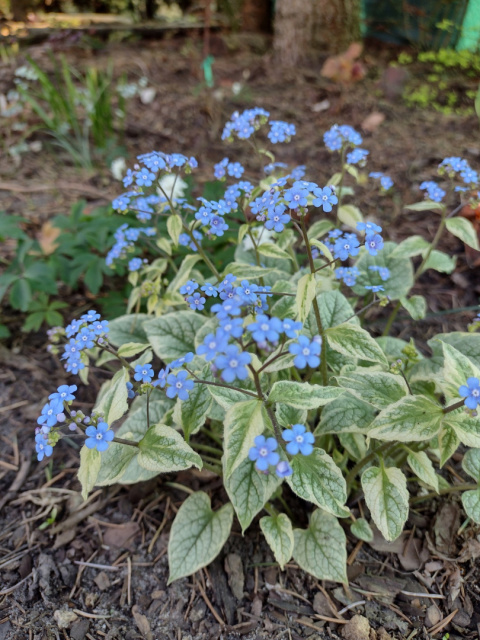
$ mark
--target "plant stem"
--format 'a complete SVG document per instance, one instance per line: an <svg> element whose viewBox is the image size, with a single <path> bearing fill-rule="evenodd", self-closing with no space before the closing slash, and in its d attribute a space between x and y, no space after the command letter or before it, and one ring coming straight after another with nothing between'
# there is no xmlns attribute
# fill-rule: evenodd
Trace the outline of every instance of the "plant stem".
<svg viewBox="0 0 480 640"><path fill-rule="evenodd" d="M447 489L440 489L438 493L436 492L431 492L420 496L416 496L410 499L410 504L415 504L438 496L461 491L476 490L480 486L477 484L469 484L465 483L446 488Z"/></svg>
<svg viewBox="0 0 480 640"><path fill-rule="evenodd" d="M224 454L221 450L211 446L200 443L194 442L196 443L192 443L192 447L193 447L205 452L214 454L221 457Z"/></svg>
<svg viewBox="0 0 480 640"><path fill-rule="evenodd" d="M118 353L107 345L103 344L99 344L98 341L95 341L96 346L97 346L101 349L105 350L113 355L121 362L123 366L132 371L133 371L133 369L130 363L121 356L118 355Z"/></svg>
<svg viewBox="0 0 480 640"><path fill-rule="evenodd" d="M314 313L319 334L322 339L320 368L322 377L322 383L325 387L328 383L328 375L326 353L326 345L325 334L322 323L317 299L315 294L312 302ZM301 220L301 230L306 248L310 270L313 275L315 274L315 267L310 244L307 233L304 216Z"/></svg>
<svg viewBox="0 0 480 640"><path fill-rule="evenodd" d="M202 428L201 426L201 432L203 433L216 443L221 447L223 447L223 443L221 439L217 435L207 428L207 427L203 426Z"/></svg>
<svg viewBox="0 0 480 640"><path fill-rule="evenodd" d="M139 446L138 442L128 440L121 438L114 437L113 439L113 443L114 442L121 444L132 446L138 448Z"/></svg>
<svg viewBox="0 0 480 640"><path fill-rule="evenodd" d="M217 382L213 382L200 379L193 374L194 373L187 369L190 374L196 377L193 383L200 383L208 385L213 386L221 387L234 390L253 397L255 398L259 397L254 392L246 390L240 388L225 384Z"/></svg>
<svg viewBox="0 0 480 640"><path fill-rule="evenodd" d="M454 404L447 407L443 408L443 413L446 414L464 406L465 401L464 397L462 400L460 400Z"/></svg>

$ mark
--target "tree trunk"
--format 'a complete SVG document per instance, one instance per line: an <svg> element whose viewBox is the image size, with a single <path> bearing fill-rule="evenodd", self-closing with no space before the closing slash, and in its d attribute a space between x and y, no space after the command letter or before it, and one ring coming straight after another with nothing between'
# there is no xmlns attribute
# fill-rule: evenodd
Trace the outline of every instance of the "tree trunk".
<svg viewBox="0 0 480 640"><path fill-rule="evenodd" d="M308 55L310 48L312 36L312 0L276 0L275 9L274 32L274 53L277 63L284 68L293 68L300 62L304 61Z"/></svg>
<svg viewBox="0 0 480 640"><path fill-rule="evenodd" d="M290 68L305 60L313 48L330 55L346 50L351 43L361 39L360 26L360 0L277 0L274 25L274 51L277 62L281 67Z"/></svg>
<svg viewBox="0 0 480 640"><path fill-rule="evenodd" d="M351 43L361 40L360 19L360 0L313 0L312 33L312 46L316 49L331 55L345 51Z"/></svg>
<svg viewBox="0 0 480 640"><path fill-rule="evenodd" d="M31 0L10 0L10 8L12 13L12 17L14 21L18 22L22 22L26 20L27 15L29 11L33 10L33 6L35 3Z"/></svg>

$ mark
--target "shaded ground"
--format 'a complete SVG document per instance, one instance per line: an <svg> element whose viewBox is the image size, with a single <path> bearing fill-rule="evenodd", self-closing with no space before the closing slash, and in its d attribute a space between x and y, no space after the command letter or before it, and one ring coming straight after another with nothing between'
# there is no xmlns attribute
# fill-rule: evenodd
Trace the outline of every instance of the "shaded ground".
<svg viewBox="0 0 480 640"><path fill-rule="evenodd" d="M32 431L37 415L51 389L67 380L61 365L45 352L45 334L23 336L18 330L0 354L0 640L69 638L73 640L155 638L168 640L336 638L352 640L424 639L450 633L450 638L478 638L480 619L480 592L478 586L479 529L466 522L456 498L423 501L413 505L405 534L390 546L377 537L371 546L348 539L350 589L315 581L292 564L280 573L255 523L242 539L238 526L218 560L193 578L180 580L167 587L167 547L170 524L187 490L200 488L213 495L214 508L225 501L218 479L206 473L185 473L129 488L117 487L94 492L85 504L78 495L78 446L72 441L59 444L51 461L40 463L32 460ZM231 52L219 37L212 40L217 88L212 95L200 86L201 43L179 39L114 46L99 52L72 49L66 54L77 63L104 65L112 55L117 69L133 77L145 74L159 92L152 106L136 102L129 111L126 142L130 158L153 149L182 152L200 159L199 181L211 179L211 165L226 155L234 156L251 170L249 150L235 147L235 153L220 141L221 128L234 109L257 105L268 109L276 118L295 122L298 132L294 143L278 150L278 160L308 165L307 177L322 185L336 169L335 160L323 147L322 132L337 121L361 128L367 116L379 110L387 119L372 133L365 132L364 146L371 151L369 169L388 172L397 184L394 198L380 198L375 190L360 189L357 204L364 213L373 212L384 223L392 240L400 240L414 232L431 239L435 231L436 214L405 214L401 204L419 200L418 183L433 176L438 163L447 155L462 155L476 168L480 154L477 120L406 109L399 99L385 100L377 88L387 54L374 52L367 56L368 79L342 92L319 77L320 62L288 76L277 76L268 57L261 57L265 43L257 36L236 39L237 49ZM38 225L53 214L62 213L81 195L94 206L122 191L106 169L93 175L73 169L56 151L25 155L18 169L4 153L0 159L0 208L32 219ZM478 305L478 270L471 270L461 242L450 238L441 248L458 256L458 268L452 276L426 275L414 290L427 296L431 313ZM464 329L473 312L429 317L415 328L407 316L400 315L393 332L407 339L414 334L425 339L442 330ZM458 455L443 471L451 483L462 481ZM0 66L1 93L9 88L15 64ZM89 408L102 381L98 377L91 388L82 388L80 398ZM48 66L45 46L28 52ZM355 612L366 616L372 625L358 620L345 624ZM237 97L232 94L234 81L245 86ZM329 110L319 111L319 102L329 99ZM298 522L304 527L307 514L297 511ZM359 516L357 495L349 505ZM72 306L85 302L75 297Z"/></svg>

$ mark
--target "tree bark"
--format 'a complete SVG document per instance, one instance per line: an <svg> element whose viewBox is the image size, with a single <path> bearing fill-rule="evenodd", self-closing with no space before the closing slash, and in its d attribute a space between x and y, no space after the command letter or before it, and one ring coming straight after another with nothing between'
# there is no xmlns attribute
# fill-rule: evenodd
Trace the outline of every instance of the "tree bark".
<svg viewBox="0 0 480 640"><path fill-rule="evenodd" d="M17 22L22 22L26 20L27 15L30 10L33 10L35 3L31 0L10 0L10 7L12 14L13 20Z"/></svg>
<svg viewBox="0 0 480 640"><path fill-rule="evenodd" d="M312 0L277 0L275 5L274 38L273 48L276 61L282 68L292 68L307 58L310 48L312 36L312 23L313 5Z"/></svg>
<svg viewBox="0 0 480 640"><path fill-rule="evenodd" d="M313 4L312 29L312 47L329 54L335 54L345 51L352 42L357 42L361 40L360 19L360 0L312 0Z"/></svg>

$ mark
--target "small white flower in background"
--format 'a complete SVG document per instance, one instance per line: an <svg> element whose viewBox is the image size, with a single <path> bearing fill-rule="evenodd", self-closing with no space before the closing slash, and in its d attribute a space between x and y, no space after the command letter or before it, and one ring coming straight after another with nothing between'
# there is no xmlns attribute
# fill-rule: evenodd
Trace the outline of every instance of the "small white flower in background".
<svg viewBox="0 0 480 640"><path fill-rule="evenodd" d="M157 191L160 196L164 196L164 191L170 199L182 198L188 185L183 179L172 174L168 174L163 176L159 181L159 187Z"/></svg>
<svg viewBox="0 0 480 640"><path fill-rule="evenodd" d="M234 96L238 95L241 91L243 87L242 83L238 82L234 82L232 85L232 92Z"/></svg>
<svg viewBox="0 0 480 640"><path fill-rule="evenodd" d="M257 244L259 240L263 243L270 241L276 234L271 230L264 228L257 227L251 230ZM244 250L249 250L254 249L254 245L250 236L246 235L242 241L242 245Z"/></svg>
<svg viewBox="0 0 480 640"><path fill-rule="evenodd" d="M118 157L112 161L110 168L113 177L117 180L122 180L123 177L126 171L126 162L124 157Z"/></svg>
<svg viewBox="0 0 480 640"><path fill-rule="evenodd" d="M156 95L156 89L152 87L147 87L139 90L139 94L140 100L143 104L147 105L152 103Z"/></svg>

